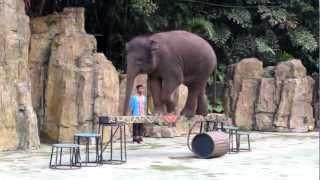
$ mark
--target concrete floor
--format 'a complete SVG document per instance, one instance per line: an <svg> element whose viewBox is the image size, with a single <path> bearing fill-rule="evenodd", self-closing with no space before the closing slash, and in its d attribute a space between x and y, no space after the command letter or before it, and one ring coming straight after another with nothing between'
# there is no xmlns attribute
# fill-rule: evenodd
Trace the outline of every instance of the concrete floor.
<svg viewBox="0 0 320 180"><path fill-rule="evenodd" d="M20 151L14 152L0 152L0 180L11 180L15 179L24 180L54 180L75 179L79 180L86 179L105 179L112 180L114 179L145 180L157 179L162 180L200 180L210 179L227 180L243 179L250 180L296 180L315 180L319 179L319 137L317 133L287 134L289 133L262 133L252 132L251 135L253 148L251 152L243 152L236 154L228 154L220 158L208 159L196 159L193 155L187 148L186 143L186 138L182 137L170 139L163 139L145 138L144 144L140 145L128 143L128 163L121 165L104 165L96 167L85 167L75 170L53 170L48 168L49 157L50 153L50 146L43 144L40 150L25 152Z"/></svg>

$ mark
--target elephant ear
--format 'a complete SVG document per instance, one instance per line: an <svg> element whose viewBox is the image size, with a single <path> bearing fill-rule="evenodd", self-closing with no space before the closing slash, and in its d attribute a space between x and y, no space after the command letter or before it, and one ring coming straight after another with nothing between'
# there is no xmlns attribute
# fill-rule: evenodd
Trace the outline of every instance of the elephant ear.
<svg viewBox="0 0 320 180"><path fill-rule="evenodd" d="M151 40L151 51L154 52L158 50L159 48L159 43L156 41L152 39Z"/></svg>
<svg viewBox="0 0 320 180"><path fill-rule="evenodd" d="M128 51L130 48L130 44L128 43L126 43L125 46L126 51Z"/></svg>
<svg viewBox="0 0 320 180"><path fill-rule="evenodd" d="M151 49L150 47L151 51L151 57L152 55L151 61L151 65L154 70L158 64L158 60L159 62L157 52L159 48L159 44L156 40L152 39L151 39L150 43Z"/></svg>

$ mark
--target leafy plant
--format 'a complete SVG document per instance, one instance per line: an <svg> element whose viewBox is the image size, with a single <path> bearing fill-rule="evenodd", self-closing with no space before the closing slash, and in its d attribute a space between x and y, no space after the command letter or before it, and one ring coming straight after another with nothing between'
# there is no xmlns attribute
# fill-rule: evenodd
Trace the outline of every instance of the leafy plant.
<svg viewBox="0 0 320 180"><path fill-rule="evenodd" d="M203 18L193 18L188 20L185 26L185 29L191 32L193 32L203 36L207 38L208 39L214 39L212 38L216 37L216 33L213 27L213 24L209 21Z"/></svg>
<svg viewBox="0 0 320 180"><path fill-rule="evenodd" d="M258 52L263 53L269 53L273 55L275 55L275 51L270 46L267 41L267 40L260 38L256 38L255 43L256 41L256 47Z"/></svg>
<svg viewBox="0 0 320 180"><path fill-rule="evenodd" d="M293 46L302 48L302 50L306 52L306 53L315 51L318 47L318 46L317 42L311 33L307 30L303 28L298 28L296 29L288 32L288 34L289 36Z"/></svg>
<svg viewBox="0 0 320 180"><path fill-rule="evenodd" d="M233 9L229 9L225 11L225 13L228 19L233 22L239 25L243 28L250 28L252 25L252 21L250 11L246 9L235 8Z"/></svg>
<svg viewBox="0 0 320 180"><path fill-rule="evenodd" d="M284 51L281 51L276 54L276 59L279 61L286 61L294 58L292 55Z"/></svg>
<svg viewBox="0 0 320 180"><path fill-rule="evenodd" d="M294 58L301 59L310 74L314 71L319 71L318 63L319 55L319 1L303 0L241 0L215 1L201 0L193 1L177 0L178 1L167 0L95 0L93 4L86 7L86 29L88 33L97 35L98 45L98 51L104 52L109 59L111 59L118 70L125 70L125 43L135 36L140 35L164 31L183 29L193 32L208 40L213 47L217 54L219 66L226 65L237 62L243 58L256 56L267 65L273 65L280 61ZM56 1L40 0L24 0L26 7L32 6L29 10L32 16L42 16L56 11ZM218 68L217 81L223 78Z"/></svg>
<svg viewBox="0 0 320 180"><path fill-rule="evenodd" d="M270 24L272 26L278 25L278 24L286 22L288 20L288 16L289 16L287 11L286 10L286 9L279 7L274 8L270 8L265 6L259 6L258 8L258 12L261 16L262 21L263 20L267 20Z"/></svg>
<svg viewBox="0 0 320 180"><path fill-rule="evenodd" d="M221 99L217 98L213 106L210 102L208 105L208 112L211 113L213 112L220 113L224 112L223 101Z"/></svg>
<svg viewBox="0 0 320 180"><path fill-rule="evenodd" d="M155 3L151 0L132 0L132 8L137 12L140 14L148 16L150 16L156 11L158 7L156 3Z"/></svg>

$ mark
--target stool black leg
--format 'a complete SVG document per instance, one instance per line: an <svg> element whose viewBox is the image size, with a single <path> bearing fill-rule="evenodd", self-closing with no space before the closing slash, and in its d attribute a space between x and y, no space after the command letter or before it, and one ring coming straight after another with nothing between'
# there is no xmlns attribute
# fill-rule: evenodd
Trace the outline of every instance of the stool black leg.
<svg viewBox="0 0 320 180"><path fill-rule="evenodd" d="M96 163L98 163L99 159L99 152L98 147L99 141L99 137L97 137L95 138L96 150Z"/></svg>
<svg viewBox="0 0 320 180"><path fill-rule="evenodd" d="M72 168L72 161L73 157L72 159L73 153L72 152L73 148L69 148L70 158L70 168Z"/></svg>
<svg viewBox="0 0 320 180"><path fill-rule="evenodd" d="M90 160L89 155L89 145L90 141L89 143L90 139L89 137L86 137L86 151L85 149L86 153L86 164L89 163Z"/></svg>
<svg viewBox="0 0 320 180"><path fill-rule="evenodd" d="M62 152L63 148L61 148L60 151L60 156L59 165L61 165L62 159L62 154L63 150Z"/></svg>
<svg viewBox="0 0 320 180"><path fill-rule="evenodd" d="M237 134L236 137L236 151L239 152L240 150L240 134Z"/></svg>
<svg viewBox="0 0 320 180"><path fill-rule="evenodd" d="M228 132L229 138L229 150L227 151L231 152L231 147L232 149L231 143L232 143L231 139L231 135L230 131Z"/></svg>
<svg viewBox="0 0 320 180"><path fill-rule="evenodd" d="M81 159L80 152L80 148L78 148L80 147L76 148L76 153L75 158L77 159L76 162L80 162L79 163L80 167L82 166L81 162L82 164ZM77 167L77 163L76 164Z"/></svg>
<svg viewBox="0 0 320 180"><path fill-rule="evenodd" d="M56 146L56 152L55 165L55 169L57 166L57 162L59 153L58 155L58 148Z"/></svg>
<svg viewBox="0 0 320 180"><path fill-rule="evenodd" d="M126 128L124 124L124 147L125 159L125 163L127 160L127 153L126 150L127 152L126 147Z"/></svg>
<svg viewBox="0 0 320 180"><path fill-rule="evenodd" d="M111 130L110 139L110 159L112 162L112 157L113 153L112 155L113 151L113 126L111 126Z"/></svg>
<svg viewBox="0 0 320 180"><path fill-rule="evenodd" d="M122 126L120 126L120 155L121 161L123 161L123 157L122 148L123 141L122 136Z"/></svg>
<svg viewBox="0 0 320 180"><path fill-rule="evenodd" d="M206 121L205 127L204 128L205 130L203 131L208 132L209 130L209 121Z"/></svg>
<svg viewBox="0 0 320 180"><path fill-rule="evenodd" d="M52 167L52 159L54 151L54 147L52 145L51 155L50 156L50 160L49 167Z"/></svg>
<svg viewBox="0 0 320 180"><path fill-rule="evenodd" d="M250 138L249 134L247 135L248 141L248 150L251 151L250 142Z"/></svg>
<svg viewBox="0 0 320 180"><path fill-rule="evenodd" d="M100 161L102 164L103 158L103 146L104 132L104 126L102 126L101 132L100 147ZM99 126L99 133L100 131L100 124Z"/></svg>
<svg viewBox="0 0 320 180"><path fill-rule="evenodd" d="M72 148L72 152L71 156L72 154L71 158L70 162L71 160L70 164L75 165L76 165L76 161L75 152L76 148Z"/></svg>

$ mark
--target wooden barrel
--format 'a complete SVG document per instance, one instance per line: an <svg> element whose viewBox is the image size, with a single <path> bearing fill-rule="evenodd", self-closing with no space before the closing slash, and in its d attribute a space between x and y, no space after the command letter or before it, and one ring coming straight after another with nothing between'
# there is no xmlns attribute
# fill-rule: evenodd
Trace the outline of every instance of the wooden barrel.
<svg viewBox="0 0 320 180"><path fill-rule="evenodd" d="M193 139L191 144L192 150L198 157L203 158L209 158L221 156L227 153L228 152L229 144L229 139L228 134L227 134L223 132L215 131L213 132L209 132L197 134Z"/></svg>

